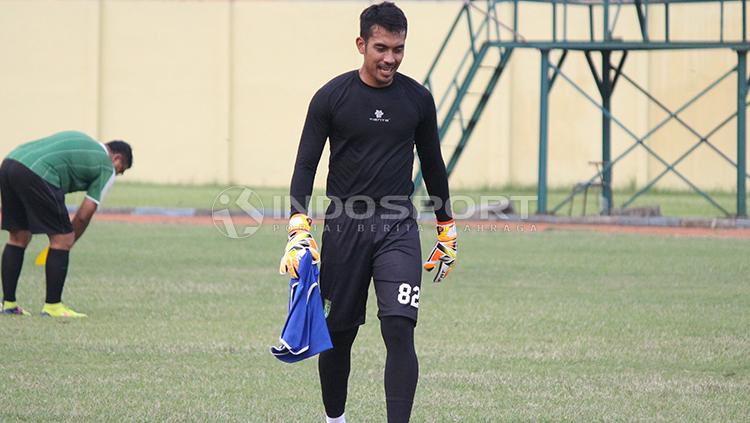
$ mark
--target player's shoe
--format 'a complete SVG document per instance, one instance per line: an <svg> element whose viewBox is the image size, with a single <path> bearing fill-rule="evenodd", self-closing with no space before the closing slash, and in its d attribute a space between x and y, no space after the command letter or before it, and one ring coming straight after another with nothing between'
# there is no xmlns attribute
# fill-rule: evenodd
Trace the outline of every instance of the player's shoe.
<svg viewBox="0 0 750 423"><path fill-rule="evenodd" d="M56 317L75 318L84 318L88 316L82 313L78 313L62 303L57 303L53 304L45 303L41 313L42 316Z"/></svg>
<svg viewBox="0 0 750 423"><path fill-rule="evenodd" d="M18 306L16 302L4 301L2 308L2 314L9 315L13 315L30 316L32 314L22 308L23 307Z"/></svg>

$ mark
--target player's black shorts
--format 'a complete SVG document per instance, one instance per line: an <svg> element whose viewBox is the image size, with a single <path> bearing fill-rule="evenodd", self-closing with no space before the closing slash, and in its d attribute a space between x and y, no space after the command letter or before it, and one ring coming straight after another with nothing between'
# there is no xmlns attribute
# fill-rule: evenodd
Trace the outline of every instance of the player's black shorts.
<svg viewBox="0 0 750 423"><path fill-rule="evenodd" d="M413 208L409 202L407 215L394 216L394 211L379 207L375 209L375 213L368 217L351 216L348 212L339 216L327 218L324 225L322 239L320 287L326 313L329 330L334 331L346 330L364 323L369 284L372 277L374 281L378 304L378 317L391 316L403 316L417 322L422 268L419 229L413 215Z"/></svg>
<svg viewBox="0 0 750 423"><path fill-rule="evenodd" d="M2 230L28 230L35 234L65 234L73 231L65 201L65 195L63 191L43 179L21 163L10 159L5 159L0 166L0 189L2 209Z"/></svg>

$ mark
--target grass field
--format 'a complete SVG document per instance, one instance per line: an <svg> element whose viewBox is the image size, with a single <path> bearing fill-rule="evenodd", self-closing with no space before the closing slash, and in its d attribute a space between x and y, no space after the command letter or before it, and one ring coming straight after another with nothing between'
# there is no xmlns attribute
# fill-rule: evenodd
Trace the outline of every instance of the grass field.
<svg viewBox="0 0 750 423"><path fill-rule="evenodd" d="M614 235L581 232L549 231L536 233L462 232L459 266L445 283L437 287L425 278L417 336L421 373L413 418L414 422L587 421L750 421L750 328L749 241ZM285 317L287 280L275 272L284 237L267 226L245 241L226 239L212 226L158 225L95 222L73 253L64 300L91 317L77 321L0 316L0 361L4 378L0 396L0 421L197 421L322 422L315 359L289 366L274 360L267 348L276 341ZM382 377L384 354L372 295L367 318L355 345L347 416L354 422L385 422ZM29 248L18 295L21 303L37 314L43 299L43 269L33 266L33 255L44 246L38 239ZM423 242L431 242L431 231L425 231Z"/></svg>
<svg viewBox="0 0 750 423"><path fill-rule="evenodd" d="M231 185L169 185L117 182L105 200L103 207L165 207L210 209L216 196ZM696 217L725 217L723 213L701 197L691 191L662 191L654 190L638 198L630 207L659 206L663 216ZM478 202L481 195L510 197L517 196L536 196L536 189L532 187L503 187L493 189L471 190L453 189L452 194L455 202L454 209L461 212L468 200ZM274 197L286 196L289 188L273 188L249 186L259 195L265 207L274 208ZM728 192L711 192L710 194L722 207L731 213L736 212L736 194ZM550 210L564 200L570 193L570 189L553 189L549 191L548 206ZM591 190L588 198L586 211L587 215L597 214L599 209L597 201L598 191ZM624 201L634 194L634 190L619 190L614 193L615 207L620 207ZM572 215L579 216L583 213L583 195L577 195L573 203ZM82 193L68 195L68 204L78 205L83 197ZM558 215L568 215L570 206L566 205L559 210ZM315 190L314 196L324 196L324 190ZM536 211L536 200L529 204L532 212ZM516 210L521 210L515 200Z"/></svg>

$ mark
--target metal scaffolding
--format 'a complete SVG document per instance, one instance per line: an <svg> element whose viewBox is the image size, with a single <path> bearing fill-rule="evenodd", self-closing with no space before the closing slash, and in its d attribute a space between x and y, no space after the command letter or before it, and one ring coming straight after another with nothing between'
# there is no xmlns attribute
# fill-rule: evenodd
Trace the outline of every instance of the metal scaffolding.
<svg viewBox="0 0 750 423"><path fill-rule="evenodd" d="M746 0L495 0L473 1L465 0L423 82L432 91L436 101L441 142L451 130L456 132L457 141L447 164L448 175L452 173L515 49L534 49L539 51L541 59L540 71L538 185L538 214L555 213L572 201L578 193L600 180L603 200L602 213L609 214L613 206L612 182L614 166L630 153L639 147L664 166L664 170L623 203L621 207L627 207L669 173L675 175L725 215L747 216L746 191L747 172L746 155L746 116L748 81L746 57L748 52ZM561 203L549 208L547 202L549 95L558 78L564 81L601 111L601 168L585 183L579 184ZM727 71L679 108L671 110L623 71L629 51L690 50L707 50L726 49L736 51L737 65ZM703 144L736 169L736 209L734 213L727 210L675 167L702 145ZM737 79L736 112L727 117L706 133L701 133L678 115L733 74ZM640 137L612 113L611 100L619 80L625 81L668 115ZM681 3L701 4L719 8L718 38L695 41L674 40L670 33L671 16L670 9ZM670 121L676 121L696 137L697 141L679 157L670 163L645 142ZM551 8L550 37L533 40L525 38L519 25L519 14L525 5L535 3ZM585 56L600 98L595 99L563 72L562 68L569 52L580 52ZM736 118L737 122L737 150L735 161L711 142L710 137ZM640 35L638 39L624 40L612 36L623 10L628 7L635 9ZM568 38L569 8L585 8L588 13L588 36L585 40ZM611 141L613 124L625 132L633 143L613 159ZM741 19L741 38L729 41L725 36L727 21ZM458 45L462 53L457 65L443 64L448 47ZM657 28L649 27L649 13L658 7L662 9L664 20L659 19ZM437 82L436 73L442 67L450 66L453 76ZM741 14L724 15L728 3L740 6ZM560 52L555 63L550 58L553 51ZM421 186L421 173L415 177L415 186ZM598 31L595 25L597 16L602 22ZM664 34L660 39L653 37L654 32ZM601 59L598 67L595 59L597 54ZM490 73L478 78L480 72Z"/></svg>

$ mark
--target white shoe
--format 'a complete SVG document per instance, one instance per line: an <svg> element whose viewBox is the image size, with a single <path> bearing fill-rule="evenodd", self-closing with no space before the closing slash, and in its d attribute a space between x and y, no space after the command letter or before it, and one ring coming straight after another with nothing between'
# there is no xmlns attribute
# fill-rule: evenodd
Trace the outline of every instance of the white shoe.
<svg viewBox="0 0 750 423"><path fill-rule="evenodd" d="M345 413L340 416L335 418L333 418L326 416L326 423L346 423L345 414Z"/></svg>

